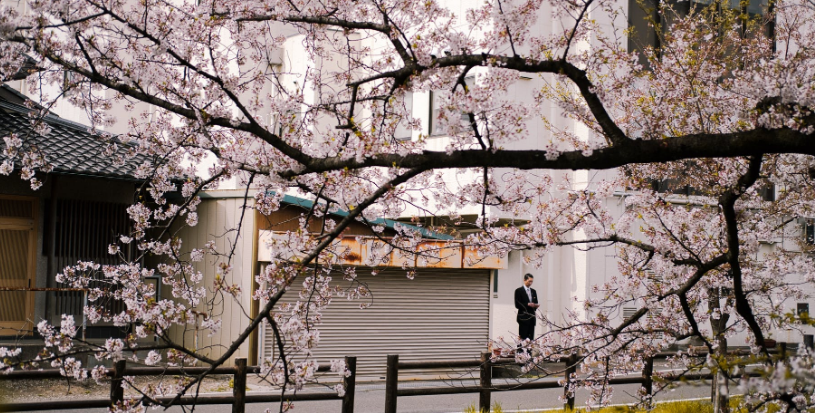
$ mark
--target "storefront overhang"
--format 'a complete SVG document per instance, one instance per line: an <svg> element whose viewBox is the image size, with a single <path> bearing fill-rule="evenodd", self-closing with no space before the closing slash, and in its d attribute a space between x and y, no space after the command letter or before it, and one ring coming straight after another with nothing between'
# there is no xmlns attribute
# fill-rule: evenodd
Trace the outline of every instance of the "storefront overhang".
<svg viewBox="0 0 815 413"><path fill-rule="evenodd" d="M421 251L420 254L405 252L393 246L386 237L340 237L331 248L340 258L341 265L383 267L474 269L507 269L507 258L494 255L480 255L477 249L457 240L444 241L436 240L426 240L419 242L416 251ZM258 241L258 262L269 262L273 259L279 259L296 261L307 254L303 252L286 252L287 256L281 256L283 248L273 247L287 242L287 238L292 237L291 233L265 230L260 230ZM374 256L382 257L373 261Z"/></svg>

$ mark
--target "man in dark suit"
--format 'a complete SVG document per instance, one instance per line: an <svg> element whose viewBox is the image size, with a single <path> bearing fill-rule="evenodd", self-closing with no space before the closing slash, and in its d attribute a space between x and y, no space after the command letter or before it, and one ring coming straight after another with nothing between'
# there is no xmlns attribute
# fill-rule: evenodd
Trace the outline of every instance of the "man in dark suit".
<svg viewBox="0 0 815 413"><path fill-rule="evenodd" d="M536 311L539 307L537 295L535 290L531 288L534 278L533 274L524 274L524 285L515 290L514 298L515 302L515 306L518 311L516 319L519 325L519 332L520 340L523 341L527 339L534 340L534 333L536 322Z"/></svg>

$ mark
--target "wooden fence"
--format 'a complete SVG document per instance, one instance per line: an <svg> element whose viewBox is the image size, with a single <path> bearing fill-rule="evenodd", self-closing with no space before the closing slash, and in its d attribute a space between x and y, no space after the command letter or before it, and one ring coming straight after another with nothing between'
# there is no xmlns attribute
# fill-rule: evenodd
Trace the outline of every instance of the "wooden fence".
<svg viewBox="0 0 815 413"><path fill-rule="evenodd" d="M483 353L479 360L439 361L427 362L398 362L398 355L388 356L387 365L385 404L385 413L397 413L397 397L402 396L411 396L468 393L479 393L479 411L489 412L491 404L491 392L496 391L505 391L539 389L564 388L564 408L568 410L574 410L575 401L573 392L568 391L575 379L578 358L573 356L559 360L564 364L565 379L569 382L565 387L556 381L534 381L497 384L492 383L492 367L515 363L514 359L501 359L490 362L490 353ZM398 389L398 374L400 370L439 368L445 367L479 368L479 384L475 386L449 386L433 388L420 388ZM653 388L653 365L654 357L646 360L641 376L614 378L608 380L608 384L641 384L647 395L651 395ZM662 380L670 381L685 380L703 380L712 378L712 374L687 374L680 376L661 376Z"/></svg>
<svg viewBox="0 0 815 413"><path fill-rule="evenodd" d="M247 374L260 372L259 366L246 366L246 359L236 359L234 367L219 367L211 370L205 367L128 367L125 360L117 361L113 369L108 369L106 375L111 378L109 398L103 399L9 403L0 405L0 412L44 410L59 410L109 407L125 400L122 382L124 376L198 375L203 373L233 375L233 395L183 396L173 404L180 405L231 404L233 413L244 413L246 403L270 403L284 401L342 400L341 413L354 413L356 357L346 357L345 361L351 375L343 380L345 394L341 397L335 392L303 392L287 394L246 395ZM556 381L536 381L496 384L492 383L492 369L497 366L515 364L514 359L490 360L490 353L482 353L480 359L431 361L425 362L400 362L398 355L388 355L385 389L385 413L397 413L397 397L469 393L479 393L479 410L489 412L492 391L503 391L556 388L564 387ZM434 369L440 368L479 368L479 385L408 388L398 389L399 370ZM646 395L651 395L653 388L653 364L655 358L666 358L669 354L665 353L646 360L641 376L613 378L608 380L608 384L641 384ZM568 382L564 390L565 401L564 408L574 410L574 394L568 391L570 383L574 382L578 358L573 356L558 361L564 364L565 377ZM34 371L15 371L5 375L0 374L0 380L62 378L58 369ZM712 374L661 375L659 380L668 381L686 380L711 380ZM786 357L786 343L779 343L778 357ZM174 395L155 398L163 404L174 400ZM329 372L329 366L321 366L317 372Z"/></svg>
<svg viewBox="0 0 815 413"><path fill-rule="evenodd" d="M353 413L356 371L356 357L345 357L346 364L351 375L342 380L346 390L344 397L338 396L337 392L331 391L286 394L246 395L247 374L260 372L259 366L246 366L246 358L235 359L235 367L219 367L212 369L205 367L128 367L125 360L117 361L112 369L107 369L106 376L111 377L110 386L110 397L106 399L93 399L12 403L0 404L0 412L32 411L37 410L57 410L99 408L106 408L125 400L122 384L124 376L151 376L174 375L192 376L210 372L207 374L233 375L232 395L181 396L173 405L195 405L232 404L232 413L244 413L246 403L274 403L282 400L299 401L324 400L342 400L342 413ZM58 369L34 371L15 371L5 375L0 374L0 380L63 378ZM161 403L167 403L173 400L176 396L163 396L154 398ZM329 372L330 366L320 366L318 372Z"/></svg>

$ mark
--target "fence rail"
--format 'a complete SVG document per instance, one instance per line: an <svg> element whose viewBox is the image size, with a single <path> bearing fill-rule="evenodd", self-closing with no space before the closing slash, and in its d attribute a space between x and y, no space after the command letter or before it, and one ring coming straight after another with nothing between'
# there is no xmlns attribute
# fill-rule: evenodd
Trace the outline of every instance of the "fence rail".
<svg viewBox="0 0 815 413"><path fill-rule="evenodd" d="M356 357L345 357L346 365L351 375L343 379L345 394L341 397L335 392L325 392L281 394L246 394L247 375L260 373L260 366L246 366L246 359L235 359L235 366L211 368L203 367L128 367L126 360L117 361L112 369L107 369L106 376L111 377L110 398L96 399L10 403L0 405L0 412L44 410L61 410L109 407L125 400L122 383L125 376L159 376L163 375L190 376L205 374L233 375L233 395L183 396L174 401L175 405L198 405L231 404L233 413L244 413L246 403L270 403L285 400L295 401L342 400L341 413L353 413L356 384ZM556 381L534 381L518 383L492 384L492 367L515 364L514 359L491 359L491 353L482 353L479 359L414 362L401 362L398 355L387 356L385 392L385 413L397 413L397 397L470 393L479 393L479 409L488 412L491 404L491 392L500 391L559 388L563 386ZM427 368L479 368L479 385L424 388L398 388L399 370L429 369ZM655 358L666 358L674 353L662 353L646 360L641 376L612 378L608 384L642 384L645 394L651 395L653 387L653 363ZM15 371L8 374L0 374L0 380L63 378L58 369L31 371ZM660 381L697 380L710 380L713 374L659 375ZM558 360L564 365L565 378L570 383L574 382L578 358L574 356ZM564 408L574 409L574 394L569 393L567 385L564 392L566 400ZM158 403L168 403L174 400L174 395L154 398ZM786 357L786 343L780 343L779 349L775 352L781 357ZM318 368L317 372L327 372L331 367L323 365ZM733 352L730 354L750 354L742 352ZM698 356L704 356L707 352L700 352ZM754 373L747 376L759 376Z"/></svg>
<svg viewBox="0 0 815 413"><path fill-rule="evenodd" d="M106 376L110 377L110 397L105 399L88 399L80 400L7 403L0 405L0 412L8 412L46 410L60 410L98 408L107 408L125 400L123 384L124 376L159 376L163 375L192 376L206 373L229 375L233 375L233 395L181 396L173 405L204 405L227 404L232 405L232 413L244 413L246 403L270 403L284 401L342 400L342 413L353 413L356 372L356 357L345 357L346 365L351 374L342 381L347 391L341 398L336 392L246 395L246 380L249 373L257 374L261 371L259 366L247 366L244 358L235 359L235 367L218 367L214 369L203 367L128 367L125 359L117 361L114 367L106 370ZM34 371L15 371L4 375L0 374L0 380L63 378L58 369ZM174 400L175 396L162 396L153 399L160 403L168 403ZM326 372L330 370L330 366L320 366L317 372Z"/></svg>
<svg viewBox="0 0 815 413"><path fill-rule="evenodd" d="M387 359L385 399L385 413L397 413L398 396L439 395L469 393L479 393L479 411L490 412L492 391L502 391L559 388L564 387L556 381L533 381L521 383L492 384L492 367L515 363L514 359L501 359L491 360L491 353L482 353L480 359L418 362L401 362L398 355L389 355ZM479 384L475 386L450 386L431 388L413 388L399 389L398 384L399 370L438 368L479 368ZM645 360L645 364L640 377L623 377L608 379L609 385L634 384L641 384L646 394L650 396L653 392L653 367L654 359L664 359L676 354L663 352ZM660 375L659 380L668 382L683 380L691 381L710 380L714 375L701 373L698 374ZM572 356L557 361L564 364L564 375L570 385L575 380L578 357ZM574 394L569 392L568 385L564 388L565 403L564 408L568 410L574 410L575 403ZM783 358L786 354L786 343L780 343L777 352ZM736 350L729 353L735 355L750 355L749 351ZM700 351L697 355L702 357L707 355L707 351ZM745 376L760 376L756 373L750 373Z"/></svg>

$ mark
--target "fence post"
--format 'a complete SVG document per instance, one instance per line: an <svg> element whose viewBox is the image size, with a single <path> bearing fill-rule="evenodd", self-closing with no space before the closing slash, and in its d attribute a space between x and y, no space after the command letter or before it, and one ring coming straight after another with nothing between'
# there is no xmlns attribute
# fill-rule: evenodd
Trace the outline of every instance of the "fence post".
<svg viewBox="0 0 815 413"><path fill-rule="evenodd" d="M486 352L481 354L480 361L480 379L479 412L489 413L491 402L491 380L492 376L490 359L491 353Z"/></svg>
<svg viewBox="0 0 815 413"><path fill-rule="evenodd" d="M649 356L645 361L644 367L642 372L643 384L644 396L649 398L649 405L650 403L650 396L652 396L653 390L653 377L652 379L654 358Z"/></svg>
<svg viewBox="0 0 815 413"><path fill-rule="evenodd" d="M120 403L124 400L124 388L122 387L124 374L126 367L126 359L116 361L114 365L113 374L111 381L110 396L111 405L114 406Z"/></svg>
<svg viewBox="0 0 815 413"><path fill-rule="evenodd" d="M397 405L398 375L398 367L399 355L388 355L387 358L386 384L385 403L385 413L396 413Z"/></svg>
<svg viewBox="0 0 815 413"><path fill-rule="evenodd" d="M246 388L247 384L247 358L235 358L235 372L233 380L233 395L234 399L232 407L232 413L245 413Z"/></svg>
<svg viewBox="0 0 815 413"><path fill-rule="evenodd" d="M573 377L576 373L577 355L570 355L566 360L566 371L565 369L566 386L564 389L564 395L566 399L566 402L563 408L568 411L573 411L575 403L574 393L569 390L573 388L572 384L574 380Z"/></svg>
<svg viewBox="0 0 815 413"><path fill-rule="evenodd" d="M341 412L344 413L353 413L354 409L355 380L356 372L356 357L345 357L346 366L351 375L344 378L345 395L343 396Z"/></svg>

